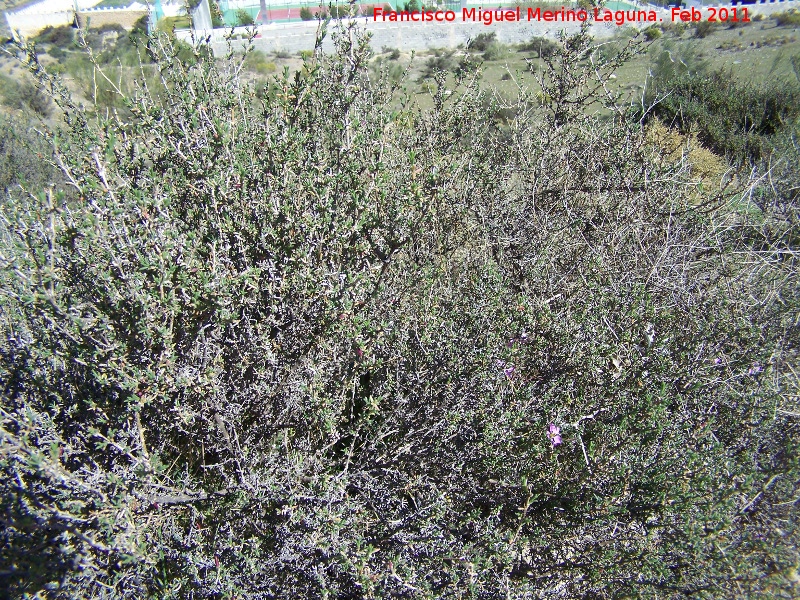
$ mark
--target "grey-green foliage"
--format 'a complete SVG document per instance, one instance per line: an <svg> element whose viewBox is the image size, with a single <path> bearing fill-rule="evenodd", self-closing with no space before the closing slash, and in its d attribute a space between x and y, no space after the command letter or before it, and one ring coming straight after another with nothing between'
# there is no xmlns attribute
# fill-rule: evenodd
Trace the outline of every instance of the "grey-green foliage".
<svg viewBox="0 0 800 600"><path fill-rule="evenodd" d="M665 39L664 41L653 45L650 50L651 62L650 73L653 78L667 79L686 74L694 74L701 73L707 69L708 61L700 58L701 53L697 43L682 42L676 43L671 40Z"/></svg>
<svg viewBox="0 0 800 600"><path fill-rule="evenodd" d="M374 59L370 66L376 77L386 77L390 81L396 83L402 82L407 75L408 68L396 61L396 59L392 59L391 54L387 57L379 56Z"/></svg>
<svg viewBox="0 0 800 600"><path fill-rule="evenodd" d="M57 170L51 162L52 148L38 128L39 124L35 124L14 116L0 116L0 193L3 197L10 192L16 196L21 190L20 186L37 191L42 190L46 185L58 181Z"/></svg>
<svg viewBox="0 0 800 600"><path fill-rule="evenodd" d="M50 597L258 598L475 597L790 597L796 593L797 426L782 398L797 393L790 378L796 344L797 292L793 237L771 235L769 225L785 218L748 201L751 188L704 190L686 163L666 157L622 111L602 121L589 112L615 61L587 63L593 44L585 31L562 40L562 51L544 59L538 96L521 98L506 129L482 112L482 94L473 86L448 91L441 74L429 113L396 104L390 82L370 76L368 39L347 25L329 57L316 52L295 75L277 76L263 94L239 80L237 64L220 67L200 51L187 63L158 43L161 87L132 94L126 119L91 115L62 96L65 124L53 141L65 183L31 203L3 206L0 275L0 494L4 524L0 557L9 591L17 596L48 588ZM549 424L560 427L563 444L553 445Z"/></svg>
<svg viewBox="0 0 800 600"><path fill-rule="evenodd" d="M20 81L0 74L0 83L2 87L0 94L3 104L8 107L41 117L49 116L53 107L51 99L41 87L36 85L29 77L25 77Z"/></svg>

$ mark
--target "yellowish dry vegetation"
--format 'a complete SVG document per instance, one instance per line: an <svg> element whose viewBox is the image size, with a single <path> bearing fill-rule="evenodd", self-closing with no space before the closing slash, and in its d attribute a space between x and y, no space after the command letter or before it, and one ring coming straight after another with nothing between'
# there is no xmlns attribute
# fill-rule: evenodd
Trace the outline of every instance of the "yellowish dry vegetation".
<svg viewBox="0 0 800 600"><path fill-rule="evenodd" d="M653 120L647 127L648 140L659 147L665 154L668 159L676 161L685 160L690 166L692 175L698 178L703 187L713 189L722 185L726 173L730 171L730 167L724 158L716 154L702 145L695 134L684 135L677 131L669 128L658 120Z"/></svg>

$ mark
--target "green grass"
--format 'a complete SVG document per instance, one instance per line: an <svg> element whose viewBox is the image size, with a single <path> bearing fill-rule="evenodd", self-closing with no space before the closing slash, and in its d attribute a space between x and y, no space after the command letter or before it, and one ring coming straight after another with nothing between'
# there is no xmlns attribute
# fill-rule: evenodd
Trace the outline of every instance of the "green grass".
<svg viewBox="0 0 800 600"><path fill-rule="evenodd" d="M800 54L800 34L795 34L791 28L777 27L774 21L767 20L731 28L717 26L708 37L700 39L693 36L693 27L667 27L663 36L651 43L647 52L626 63L616 73L615 85L633 100L639 97L655 57L668 47L674 56L690 56L713 70L722 68L730 70L732 77L744 82L762 82L795 78L791 58ZM543 63L532 52L519 50L509 45L510 52L503 53L499 59L483 61L483 86L493 90L502 96L515 95L517 83L530 86L536 84L529 72L529 64L535 68ZM435 55L435 51L422 51L417 53L410 75L410 81L416 82L424 72L427 58ZM615 39L597 41L623 46L633 32L622 30ZM424 106L430 105L430 95L417 85L411 87L419 92L419 101ZM407 66L411 54L405 51L399 60L403 67ZM460 49L454 56L456 63L465 51ZM510 79L506 76L509 72L514 76Z"/></svg>
<svg viewBox="0 0 800 600"><path fill-rule="evenodd" d="M177 16L173 17L167 17L158 21L158 31L170 32L174 29L187 29L191 27L191 22L189 16Z"/></svg>

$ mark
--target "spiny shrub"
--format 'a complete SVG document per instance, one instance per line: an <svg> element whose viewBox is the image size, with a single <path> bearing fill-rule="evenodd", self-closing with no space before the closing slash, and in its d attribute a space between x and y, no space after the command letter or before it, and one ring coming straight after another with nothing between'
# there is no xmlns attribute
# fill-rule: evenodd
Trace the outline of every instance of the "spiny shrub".
<svg viewBox="0 0 800 600"><path fill-rule="evenodd" d="M3 583L12 595L121 598L792 597L797 560L798 424L785 399L798 396L791 375L798 345L795 238L774 232L797 229L768 203L750 204L752 186L705 194L680 161L664 155L604 89L615 64L587 61L595 50L586 30L561 40L562 50L530 75L540 78L504 128L483 113L483 93L474 85L449 89L441 74L429 112L401 104L387 79L370 77L368 37L343 24L331 56L316 51L296 74L276 78L272 92L260 95L238 76L241 64L219 63L203 51L184 63L164 40L157 57L161 80L127 97L128 116L87 113L40 70L60 101L65 125L49 133L62 181L30 190L25 202L3 203L0 215L0 497ZM595 117L598 101L611 117Z"/></svg>

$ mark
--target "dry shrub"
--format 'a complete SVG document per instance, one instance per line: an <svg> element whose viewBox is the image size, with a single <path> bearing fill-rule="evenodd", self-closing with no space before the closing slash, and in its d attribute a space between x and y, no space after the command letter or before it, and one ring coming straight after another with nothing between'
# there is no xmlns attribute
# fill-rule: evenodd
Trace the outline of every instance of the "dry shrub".
<svg viewBox="0 0 800 600"><path fill-rule="evenodd" d="M399 107L389 78L370 79L368 39L351 25L343 25L331 57L315 52L297 75L281 77L263 98L238 77L239 63L220 67L202 51L183 62L167 40L150 40L163 78L156 96L152 85L128 98L128 119L93 115L60 96L67 123L52 136L54 156L66 182L2 207L0 471L4 579L13 594L94 597L264 598L473 597L771 597L796 595L797 423L784 401L797 343L796 228L792 190L746 185L687 202L699 187L689 166L669 159L602 89L619 60L590 64L594 49L587 31L562 39L562 49L536 70L541 89L521 93L514 119L503 128L481 111L483 96L474 85L450 90L439 73L431 112ZM601 120L586 109L600 100L616 116Z"/></svg>
<svg viewBox="0 0 800 600"><path fill-rule="evenodd" d="M677 162L686 160L691 169L691 173L700 179L707 189L717 189L724 182L723 176L731 170L725 160L704 147L697 139L696 134L685 135L668 128L658 120L654 119L647 125L647 133L648 139L657 145L666 158Z"/></svg>

